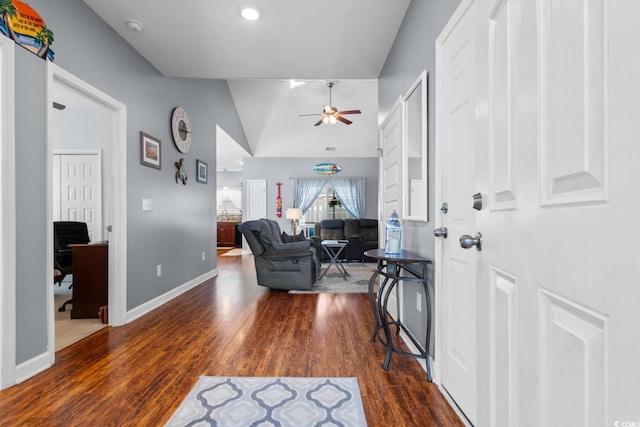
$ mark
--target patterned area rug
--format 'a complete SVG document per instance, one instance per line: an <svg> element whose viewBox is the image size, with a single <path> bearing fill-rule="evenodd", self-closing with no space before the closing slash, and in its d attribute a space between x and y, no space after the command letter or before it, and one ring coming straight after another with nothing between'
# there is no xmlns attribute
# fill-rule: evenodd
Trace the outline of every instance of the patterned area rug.
<svg viewBox="0 0 640 427"><path fill-rule="evenodd" d="M346 281L335 266L331 266L325 275L315 283L312 289L308 291L298 290L289 291L289 293L368 293L368 282L372 275L376 270L375 268L376 264L364 264L354 263L345 265L346 270L349 274ZM324 272L328 264L323 262L321 271ZM377 283L375 289L377 292Z"/></svg>
<svg viewBox="0 0 640 427"><path fill-rule="evenodd" d="M357 378L248 377L215 377L201 376L198 382L165 426L171 427L182 426L216 426L220 427L275 426L290 427L311 426L339 426L350 427L367 426L363 408Z"/></svg>

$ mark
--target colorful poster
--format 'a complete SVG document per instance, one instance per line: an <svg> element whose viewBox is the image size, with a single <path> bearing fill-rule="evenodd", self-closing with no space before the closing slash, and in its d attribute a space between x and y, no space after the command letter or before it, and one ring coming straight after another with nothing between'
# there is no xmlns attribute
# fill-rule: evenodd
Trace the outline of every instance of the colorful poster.
<svg viewBox="0 0 640 427"><path fill-rule="evenodd" d="M53 61L55 56L51 46L54 40L53 33L46 25L44 21L36 11L27 4L17 0L0 0L0 31L6 36L13 40L19 45L29 50L43 59Z"/></svg>

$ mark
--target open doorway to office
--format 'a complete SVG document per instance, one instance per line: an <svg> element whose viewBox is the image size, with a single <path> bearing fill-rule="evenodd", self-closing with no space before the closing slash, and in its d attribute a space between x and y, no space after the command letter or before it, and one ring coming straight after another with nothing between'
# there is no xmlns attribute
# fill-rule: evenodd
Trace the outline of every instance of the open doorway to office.
<svg viewBox="0 0 640 427"><path fill-rule="evenodd" d="M114 326L126 323L126 109L124 105L53 64L48 64L48 148L49 158L48 193L50 198L46 222L50 224L49 247L53 247L53 221L66 220L88 223L92 243L105 242L104 264L107 271L105 282L107 293L104 325L96 311L96 319L90 319L95 325L67 331L78 339L99 329L106 324ZM55 301L57 293L68 291L73 275L69 279L63 280L60 286L50 286L48 294L49 319L48 337L50 358L53 363L55 351L68 342L56 336L56 317L60 317ZM50 259L51 271L55 271L53 259Z"/></svg>

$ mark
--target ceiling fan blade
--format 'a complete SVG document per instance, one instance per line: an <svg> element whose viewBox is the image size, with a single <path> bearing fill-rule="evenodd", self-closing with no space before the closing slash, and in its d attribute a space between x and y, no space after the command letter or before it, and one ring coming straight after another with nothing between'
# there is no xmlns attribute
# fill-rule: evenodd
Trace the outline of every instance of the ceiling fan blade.
<svg viewBox="0 0 640 427"><path fill-rule="evenodd" d="M318 126L323 123L324 118L322 119L320 119L316 124L315 122L314 126Z"/></svg>
<svg viewBox="0 0 640 427"><path fill-rule="evenodd" d="M352 121L349 120L337 114L336 119L348 125L352 124Z"/></svg>
<svg viewBox="0 0 640 427"><path fill-rule="evenodd" d="M308 116L314 116L323 115L323 113L315 113L311 114L303 114L299 115L299 117Z"/></svg>
<svg viewBox="0 0 640 427"><path fill-rule="evenodd" d="M361 111L359 110L347 110L343 111L339 111L338 114L361 114Z"/></svg>

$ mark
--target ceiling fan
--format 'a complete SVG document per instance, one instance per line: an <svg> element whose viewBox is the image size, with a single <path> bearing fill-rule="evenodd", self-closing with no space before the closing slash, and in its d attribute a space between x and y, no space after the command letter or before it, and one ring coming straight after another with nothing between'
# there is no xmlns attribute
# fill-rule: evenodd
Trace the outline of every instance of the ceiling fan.
<svg viewBox="0 0 640 427"><path fill-rule="evenodd" d="M303 114L299 117L306 116L310 116L321 115L323 116L319 121L314 124L314 126L318 126L323 123L334 125L338 121L343 122L343 123L349 125L353 122L341 116L348 114L359 114L362 112L359 110L349 110L339 111L331 105L332 98L331 97L332 93L332 89L336 82L327 82L330 92L330 100L329 105L323 105L322 113L314 114Z"/></svg>

